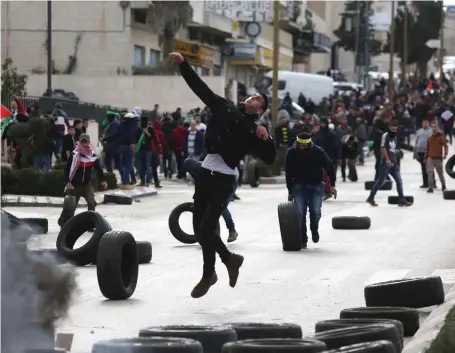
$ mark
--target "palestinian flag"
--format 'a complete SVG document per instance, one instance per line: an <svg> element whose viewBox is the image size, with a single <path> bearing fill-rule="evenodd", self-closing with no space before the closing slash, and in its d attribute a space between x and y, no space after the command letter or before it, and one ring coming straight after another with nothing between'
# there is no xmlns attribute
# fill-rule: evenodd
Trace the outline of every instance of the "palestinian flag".
<svg viewBox="0 0 455 353"><path fill-rule="evenodd" d="M2 120L2 124L1 131L2 135L4 131L9 123L12 121L13 117L14 116L11 116L7 117L3 119Z"/></svg>

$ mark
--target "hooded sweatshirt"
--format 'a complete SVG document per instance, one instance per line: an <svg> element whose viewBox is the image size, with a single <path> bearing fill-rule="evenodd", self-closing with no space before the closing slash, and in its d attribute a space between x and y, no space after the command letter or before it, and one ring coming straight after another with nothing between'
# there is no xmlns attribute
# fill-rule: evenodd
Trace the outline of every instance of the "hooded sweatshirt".
<svg viewBox="0 0 455 353"><path fill-rule="evenodd" d="M161 122L159 120L155 120L154 122L153 120L153 126L156 135L161 144L161 153L168 153L169 151L169 146L167 142L167 140L162 130Z"/></svg>
<svg viewBox="0 0 455 353"><path fill-rule="evenodd" d="M119 126L117 136L119 145L122 146L135 144L137 139L136 137L137 127L137 118L131 113L127 113L122 119Z"/></svg>
<svg viewBox="0 0 455 353"><path fill-rule="evenodd" d="M187 129L182 125L178 125L172 132L170 136L170 141L171 145L175 151L183 151L184 147L184 144L185 136Z"/></svg>

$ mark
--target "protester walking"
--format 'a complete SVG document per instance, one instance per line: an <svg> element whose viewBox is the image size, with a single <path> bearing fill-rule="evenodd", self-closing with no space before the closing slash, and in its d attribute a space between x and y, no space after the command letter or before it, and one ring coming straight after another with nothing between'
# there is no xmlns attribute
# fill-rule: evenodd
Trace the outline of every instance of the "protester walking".
<svg viewBox="0 0 455 353"><path fill-rule="evenodd" d="M423 183L419 188L428 188L428 176L425 159L425 155L427 147L427 140L433 132L431 128L430 129L430 124L428 119L424 118L422 121L422 126L416 133L416 137L414 151L414 157L419 163L421 167L421 171L422 175Z"/></svg>
<svg viewBox="0 0 455 353"><path fill-rule="evenodd" d="M440 131L436 120L431 123L432 135L428 136L425 156L426 165L428 177L428 188L427 192L432 193L435 186L434 170L435 168L438 175L442 185L441 187L443 192L446 188L445 177L444 178L443 159L447 158L448 152L448 145L444 133Z"/></svg>

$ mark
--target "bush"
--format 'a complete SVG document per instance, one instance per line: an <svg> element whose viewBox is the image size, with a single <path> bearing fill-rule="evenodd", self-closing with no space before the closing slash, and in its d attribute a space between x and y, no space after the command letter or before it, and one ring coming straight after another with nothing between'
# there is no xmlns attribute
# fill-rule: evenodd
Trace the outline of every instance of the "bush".
<svg viewBox="0 0 455 353"><path fill-rule="evenodd" d="M13 169L6 167L1 167L1 190L2 194L30 195L37 196L50 196L63 197L65 184L66 183L64 171L63 169L53 169L47 174L32 168L20 169ZM117 179L114 173L104 173L107 184L109 189L113 189L117 188ZM100 191L100 182L95 171L93 171L91 181L95 191Z"/></svg>

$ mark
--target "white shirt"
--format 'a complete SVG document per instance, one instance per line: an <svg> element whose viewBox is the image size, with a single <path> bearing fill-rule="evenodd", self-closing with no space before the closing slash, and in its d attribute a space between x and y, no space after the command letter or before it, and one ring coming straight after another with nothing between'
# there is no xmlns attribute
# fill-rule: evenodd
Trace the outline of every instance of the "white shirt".
<svg viewBox="0 0 455 353"><path fill-rule="evenodd" d="M208 154L204 160L201 166L206 169L224 174L229 175L234 175L237 179L238 177L238 173L237 168L233 169L230 168L219 154Z"/></svg>
<svg viewBox="0 0 455 353"><path fill-rule="evenodd" d="M207 128L206 124L205 124L201 122L202 123L197 124L196 127L198 131L202 130L206 130Z"/></svg>

